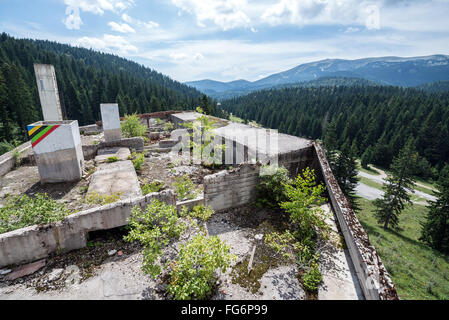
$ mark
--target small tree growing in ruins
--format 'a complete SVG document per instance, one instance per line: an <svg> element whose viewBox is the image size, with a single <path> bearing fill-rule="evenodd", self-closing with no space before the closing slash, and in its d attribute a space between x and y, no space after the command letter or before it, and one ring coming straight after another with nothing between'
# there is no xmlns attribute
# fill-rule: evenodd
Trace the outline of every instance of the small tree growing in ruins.
<svg viewBox="0 0 449 320"><path fill-rule="evenodd" d="M141 124L140 121L139 117L136 113L131 115L125 115L125 119L123 123L121 124L121 128L123 135L127 138L145 136L147 131L147 127L146 126Z"/></svg>
<svg viewBox="0 0 449 320"><path fill-rule="evenodd" d="M202 115L197 118L196 121L185 123L184 125L190 132L190 139L188 147L193 150L193 156L194 160L199 159L202 165L221 164L221 158L222 154L225 149L225 145L215 143L215 138L216 136L213 130L216 123L216 121L207 116L202 109L199 107L195 110ZM217 158L220 157L220 160Z"/></svg>

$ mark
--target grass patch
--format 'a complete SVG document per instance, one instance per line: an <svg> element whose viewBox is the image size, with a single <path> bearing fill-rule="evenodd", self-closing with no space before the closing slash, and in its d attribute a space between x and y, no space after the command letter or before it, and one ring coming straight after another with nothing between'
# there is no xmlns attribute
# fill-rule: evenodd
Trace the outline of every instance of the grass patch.
<svg viewBox="0 0 449 320"><path fill-rule="evenodd" d="M150 183L145 183L145 184L141 186L142 194L145 195L152 193L158 192L164 187L164 183L159 181L154 181Z"/></svg>
<svg viewBox="0 0 449 320"><path fill-rule="evenodd" d="M92 205L104 205L112 203L119 201L121 196L124 192L119 192L108 195L104 195L97 192L90 192L85 196L84 203Z"/></svg>
<svg viewBox="0 0 449 320"><path fill-rule="evenodd" d="M107 163L111 163L116 162L119 160L117 156L111 156L110 158L109 156L106 160Z"/></svg>
<svg viewBox="0 0 449 320"><path fill-rule="evenodd" d="M402 228L399 232L386 230L379 226L372 212L374 208L372 202L362 198L358 199L361 209L357 216L369 235L371 243L375 246L382 260L390 274L401 299L410 300L424 300L449 299L449 257L431 248L424 243L418 240L421 234L421 227L420 223L424 220L427 210L425 206L415 205L406 209L400 216L400 227Z"/></svg>
<svg viewBox="0 0 449 320"><path fill-rule="evenodd" d="M380 175L379 171L377 171L375 167L371 165L368 165L368 169L363 168L360 163L360 160L357 160L356 162L357 166L357 170L368 174L375 175Z"/></svg>
<svg viewBox="0 0 449 320"><path fill-rule="evenodd" d="M240 123L244 123L244 120L236 116L235 116L231 113L229 117L230 121L233 122Z"/></svg>
<svg viewBox="0 0 449 320"><path fill-rule="evenodd" d="M4 206L0 208L0 234L8 232L29 226L48 224L53 222L60 221L72 213L64 204L59 203L52 199L46 194L36 194L36 197L30 197L26 195L20 196L9 197Z"/></svg>

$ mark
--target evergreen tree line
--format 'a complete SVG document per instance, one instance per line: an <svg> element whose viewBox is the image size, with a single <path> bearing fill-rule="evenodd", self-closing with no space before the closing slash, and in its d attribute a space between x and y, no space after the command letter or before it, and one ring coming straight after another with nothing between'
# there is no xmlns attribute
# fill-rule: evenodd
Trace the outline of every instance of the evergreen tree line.
<svg viewBox="0 0 449 320"><path fill-rule="evenodd" d="M222 106L224 110L246 120L254 120L266 127L277 129L283 133L314 139L324 139L328 130L335 131L335 149L342 150L343 146L362 159L362 164L371 163L385 168L389 167L400 149L402 149L410 138L419 155L415 174L426 178L430 177L437 178L445 163L449 162L449 93L429 93L422 90L385 86L323 86L308 88L288 88L259 91L245 96L223 101Z"/></svg>
<svg viewBox="0 0 449 320"><path fill-rule="evenodd" d="M33 66L34 63L52 64L55 68L63 111L66 119L78 120L80 126L90 124L101 119L100 110L100 103L118 103L121 116L133 113L144 113L174 109L181 110L193 110L199 105L209 114L221 116L221 110L215 111L216 103L196 90L148 68L117 56L48 41L21 39L15 39L4 33L0 35L0 142L26 141L26 125L43 119Z"/></svg>

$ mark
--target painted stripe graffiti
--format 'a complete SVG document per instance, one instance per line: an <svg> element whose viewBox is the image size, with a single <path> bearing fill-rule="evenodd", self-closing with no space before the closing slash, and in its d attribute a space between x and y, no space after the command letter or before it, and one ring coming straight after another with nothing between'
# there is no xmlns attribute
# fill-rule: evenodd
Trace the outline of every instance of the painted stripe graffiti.
<svg viewBox="0 0 449 320"><path fill-rule="evenodd" d="M32 145L33 148L49 135L61 125L44 125L40 126L27 126L29 138L31 139Z"/></svg>

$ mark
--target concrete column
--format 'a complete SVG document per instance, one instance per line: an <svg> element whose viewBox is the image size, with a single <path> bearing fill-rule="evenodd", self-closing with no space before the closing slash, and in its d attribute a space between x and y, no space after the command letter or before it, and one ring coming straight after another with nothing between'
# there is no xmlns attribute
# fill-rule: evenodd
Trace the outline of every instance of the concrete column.
<svg viewBox="0 0 449 320"><path fill-rule="evenodd" d="M31 142L42 183L53 183L77 181L81 179L84 165L84 159L79 130L78 121L42 121L27 126L28 134Z"/></svg>
<svg viewBox="0 0 449 320"><path fill-rule="evenodd" d="M122 139L122 135L120 123L120 118L118 104L100 104L101 111L102 121L105 139L106 142L116 141Z"/></svg>
<svg viewBox="0 0 449 320"><path fill-rule="evenodd" d="M55 70L53 65L34 64L35 73L38 89L41 105L43 113L44 121L62 121L63 119L56 77Z"/></svg>

